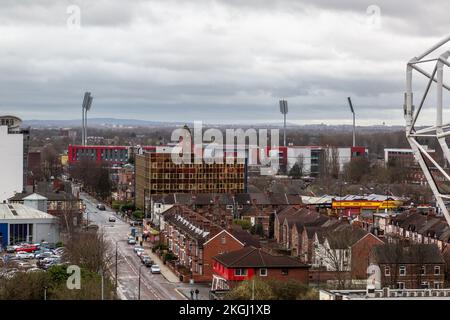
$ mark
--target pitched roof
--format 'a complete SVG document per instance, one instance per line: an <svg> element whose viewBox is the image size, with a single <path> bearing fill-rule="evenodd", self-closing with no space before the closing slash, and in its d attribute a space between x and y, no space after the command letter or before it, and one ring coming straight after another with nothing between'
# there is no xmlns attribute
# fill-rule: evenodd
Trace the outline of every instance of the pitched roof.
<svg viewBox="0 0 450 320"><path fill-rule="evenodd" d="M433 244L416 244L405 248L395 244L387 244L373 247L372 252L373 259L380 264L396 264L400 263L409 264L431 264L435 263L437 264L444 263L443 257L437 245Z"/></svg>
<svg viewBox="0 0 450 320"><path fill-rule="evenodd" d="M308 266L295 259L288 256L277 256L269 254L261 249L250 246L239 250L223 254L213 257L216 261L229 268L308 268Z"/></svg>
<svg viewBox="0 0 450 320"><path fill-rule="evenodd" d="M257 248L261 247L260 243L259 238L258 236L253 235L247 231L242 229L242 227L234 225L233 226L230 233L236 238L244 244L244 246L252 246Z"/></svg>
<svg viewBox="0 0 450 320"><path fill-rule="evenodd" d="M21 204L0 204L0 219L44 219L49 221L57 219L53 216L44 212L35 209Z"/></svg>

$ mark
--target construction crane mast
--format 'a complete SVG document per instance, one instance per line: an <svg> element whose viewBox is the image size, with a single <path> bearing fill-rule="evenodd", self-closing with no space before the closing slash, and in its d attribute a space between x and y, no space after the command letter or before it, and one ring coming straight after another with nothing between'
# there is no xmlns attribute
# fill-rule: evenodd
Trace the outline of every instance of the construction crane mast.
<svg viewBox="0 0 450 320"><path fill-rule="evenodd" d="M413 58L407 63L406 74L406 88L404 108L404 115L406 122L406 137L413 151L416 160L419 164L436 199L438 207L450 226L450 216L444 200L450 199L450 194L443 192L439 187L432 173L431 166L441 174L441 179L440 183L450 182L450 176L444 169L429 153L426 147L417 140L423 138L433 138L437 139L442 150L446 162L450 164L450 151L445 139L450 133L450 123L443 123L443 103L444 89L450 92L450 86L444 82L444 67L450 67L450 63L447 61L450 55L450 45L446 48L443 47L450 41L450 35L421 54ZM429 93L433 83L437 84L436 85L435 101L431 103L436 108L436 121L434 126L430 126L416 130L415 125L428 96L433 96ZM416 111L414 106L413 85L413 75L417 74L426 79L426 84L424 89L420 98L420 102ZM421 66L432 63L433 69L431 74Z"/></svg>

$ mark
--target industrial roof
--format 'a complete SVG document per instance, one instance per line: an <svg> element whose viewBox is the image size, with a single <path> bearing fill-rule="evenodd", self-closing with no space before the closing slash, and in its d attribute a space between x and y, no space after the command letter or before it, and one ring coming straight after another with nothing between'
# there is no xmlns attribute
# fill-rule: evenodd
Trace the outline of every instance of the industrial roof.
<svg viewBox="0 0 450 320"><path fill-rule="evenodd" d="M51 215L41 211L32 208L21 204L0 204L0 220L5 219L47 219L51 220L56 218Z"/></svg>

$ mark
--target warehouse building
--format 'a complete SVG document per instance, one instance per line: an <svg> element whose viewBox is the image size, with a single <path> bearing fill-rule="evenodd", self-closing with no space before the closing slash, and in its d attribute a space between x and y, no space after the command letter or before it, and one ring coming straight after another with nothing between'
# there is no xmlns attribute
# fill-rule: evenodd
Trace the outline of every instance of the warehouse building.
<svg viewBox="0 0 450 320"><path fill-rule="evenodd" d="M4 203L0 205L0 243L2 247L24 242L31 243L35 243L45 241L49 243L55 243L59 241L59 229L58 218L46 213L22 204L8 204Z"/></svg>

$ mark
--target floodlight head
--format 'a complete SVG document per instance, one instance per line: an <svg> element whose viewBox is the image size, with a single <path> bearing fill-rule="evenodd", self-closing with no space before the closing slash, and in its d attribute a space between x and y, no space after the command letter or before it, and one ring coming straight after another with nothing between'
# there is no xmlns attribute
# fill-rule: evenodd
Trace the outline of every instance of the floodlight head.
<svg viewBox="0 0 450 320"><path fill-rule="evenodd" d="M351 99L352 98L348 97L348 100L351 112L354 113L354 111Z"/></svg>
<svg viewBox="0 0 450 320"><path fill-rule="evenodd" d="M90 96L88 97L88 101L86 105L86 111L89 111L91 109L93 98L94 97Z"/></svg>
<svg viewBox="0 0 450 320"><path fill-rule="evenodd" d="M87 105L89 99L90 93L91 92L85 92L83 101L82 106L83 109L85 109Z"/></svg>
<svg viewBox="0 0 450 320"><path fill-rule="evenodd" d="M281 100L279 101L280 107L280 112L283 114L287 114L288 112L288 104L286 100Z"/></svg>

